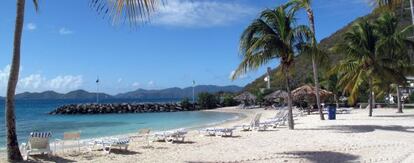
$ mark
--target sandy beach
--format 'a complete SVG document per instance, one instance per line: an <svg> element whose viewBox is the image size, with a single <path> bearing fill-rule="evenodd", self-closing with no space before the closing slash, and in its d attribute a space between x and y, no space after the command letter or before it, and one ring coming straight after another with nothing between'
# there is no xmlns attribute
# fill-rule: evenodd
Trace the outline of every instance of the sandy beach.
<svg viewBox="0 0 414 163"><path fill-rule="evenodd" d="M232 137L201 136L196 129L188 132L185 143L174 143L156 142L150 143L150 147L146 147L147 143L141 138L133 140L128 151L114 149L110 154L105 154L101 151L94 151L90 152L83 148L80 153L68 151L49 158L45 156L34 156L29 159L38 162L162 162L408 162L414 162L414 109L407 110L402 114L395 113L395 109L374 109L374 117L367 117L367 110L353 110L351 114L337 114L337 120L320 121L317 114L297 117L295 124L295 130L288 130L285 125L268 131L254 132L245 132L237 130ZM242 110L229 107L209 111L236 112L244 115L239 119L217 125L221 127L231 127L237 125L249 123L256 113L263 113L262 119L270 118L276 114L275 110L254 109L250 110Z"/></svg>

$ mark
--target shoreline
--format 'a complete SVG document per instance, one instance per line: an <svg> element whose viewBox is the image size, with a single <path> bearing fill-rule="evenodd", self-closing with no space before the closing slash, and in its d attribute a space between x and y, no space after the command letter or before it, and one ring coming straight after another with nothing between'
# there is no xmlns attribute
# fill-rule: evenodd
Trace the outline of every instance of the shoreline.
<svg viewBox="0 0 414 163"><path fill-rule="evenodd" d="M210 127L215 127L227 124L231 124L242 120L248 117L248 115L241 113L236 111L236 107L220 107L222 108L218 108L209 110L205 110L195 111L198 112L211 112L224 113L235 114L235 116L229 119L219 121L211 123L201 125L192 127L181 127L187 130L189 132L194 132L199 130L200 129ZM125 133L106 136L100 136L89 138L81 138L80 141L82 142L86 142L95 139L99 139L113 137L128 137L137 136L138 129L137 131L129 133ZM52 137L51 142L51 147L54 151L54 142L57 138ZM0 148L0 155L5 153L6 151L6 147L2 147L4 148ZM165 130L151 130L150 134L156 132L163 131ZM174 129L169 129L171 130L180 129L178 128L172 128ZM69 150L76 147L69 147ZM144 113L137 113L140 114L146 114ZM69 144L69 146L73 145ZM20 144L22 143L21 141Z"/></svg>

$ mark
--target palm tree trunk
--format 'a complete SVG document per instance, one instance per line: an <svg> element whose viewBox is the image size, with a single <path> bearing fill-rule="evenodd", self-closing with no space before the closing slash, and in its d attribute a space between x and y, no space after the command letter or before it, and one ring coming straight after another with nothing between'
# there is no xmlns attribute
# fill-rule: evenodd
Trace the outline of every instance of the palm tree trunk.
<svg viewBox="0 0 414 163"><path fill-rule="evenodd" d="M397 101L398 109L397 113L403 113L401 102L401 95L399 87L399 85L397 85Z"/></svg>
<svg viewBox="0 0 414 163"><path fill-rule="evenodd" d="M317 107L319 111L320 117L321 120L325 120L322 108L321 107L320 96L320 92L319 87L320 89L318 78L318 72L317 65L315 59L315 58L317 51L316 52L317 44L315 30L314 17L312 9L310 7L306 9L312 33L313 33L312 44L312 48L314 48L311 55L312 55L312 64L314 81L316 92L316 97Z"/></svg>
<svg viewBox="0 0 414 163"><path fill-rule="evenodd" d="M371 118L373 111L373 92L372 94L373 90L372 79L369 79L369 102L368 100L369 106L369 115Z"/></svg>
<svg viewBox="0 0 414 163"><path fill-rule="evenodd" d="M24 16L25 0L17 0L17 12L15 25L14 42L13 54L10 72L7 89L6 106L6 118L5 116L6 122L7 146L7 155L9 162L15 162L23 160L19 149L18 144L16 132L15 109L14 98L19 75L20 61L20 52L22 32L24 20Z"/></svg>
<svg viewBox="0 0 414 163"><path fill-rule="evenodd" d="M289 129L292 130L294 129L293 111L292 108L292 96L290 88L289 73L288 68L285 67L284 70L286 84L286 88L288 95L288 125Z"/></svg>
<svg viewBox="0 0 414 163"><path fill-rule="evenodd" d="M339 103L336 93L334 93L334 98L336 105L337 110L339 107Z"/></svg>
<svg viewBox="0 0 414 163"><path fill-rule="evenodd" d="M321 120L325 120L323 112L320 101L320 96L319 83L317 71L317 64L316 64L314 55L313 54L312 59L313 73L314 81L315 85L316 95L317 106L319 111L320 117Z"/></svg>

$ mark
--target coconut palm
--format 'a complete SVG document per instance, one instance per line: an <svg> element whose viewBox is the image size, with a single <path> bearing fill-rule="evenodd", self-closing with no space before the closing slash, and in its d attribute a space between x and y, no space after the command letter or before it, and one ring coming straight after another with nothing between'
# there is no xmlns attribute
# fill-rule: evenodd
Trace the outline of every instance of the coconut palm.
<svg viewBox="0 0 414 163"><path fill-rule="evenodd" d="M318 77L318 66L316 62L316 60L319 50L317 50L317 42L315 32L314 14L311 6L312 0L290 0L287 4L288 6L292 6L292 9L296 11L296 10L303 9L306 11L308 18L310 29L312 33L311 38L311 44L309 49L310 49L308 53L310 53L312 58L313 77L316 91L316 98L317 106L319 111L320 117L321 120L325 120L322 108L321 109L320 98L320 85Z"/></svg>
<svg viewBox="0 0 414 163"><path fill-rule="evenodd" d="M15 109L14 99L16 86L18 81L20 64L20 48L22 35L22 31L24 22L25 0L17 0L17 10L15 24L15 29L13 47L13 53L12 60L8 82L6 96L5 109L6 127L7 157L10 162L19 161L23 160L18 146L18 144L16 132ZM33 0L36 11L38 8L38 0Z"/></svg>
<svg viewBox="0 0 414 163"><path fill-rule="evenodd" d="M280 63L282 71L285 77L286 87L288 94L288 102L289 112L288 117L289 125L289 129L294 129L294 125L292 113L292 99L290 83L290 77L289 70L293 64L295 55L301 50L300 48L308 38L310 31L308 27L303 25L295 26L295 17L294 19L295 12L291 11L286 11L286 6L280 6L275 9L268 9L263 11L260 16L249 25L242 34L240 44L241 55L243 59L233 75L233 79L251 70L254 70L267 63L273 59L280 58Z"/></svg>
<svg viewBox="0 0 414 163"><path fill-rule="evenodd" d="M339 84L344 88L344 91L350 93L349 102L354 103L360 91L360 87L364 84L369 84L369 116L372 116L372 107L373 97L371 92L373 91L373 83L374 77L377 77L380 70L382 69L379 63L380 57L377 50L377 46L379 38L374 31L374 26L367 21L363 20L358 22L352 26L351 30L345 33L344 38L345 43L336 46L335 50L346 53L346 56L344 60L340 61L339 65L335 66L332 71L338 73L340 76Z"/></svg>
<svg viewBox="0 0 414 163"><path fill-rule="evenodd" d="M398 20L390 13L385 13L380 16L377 21L373 24L365 20L363 20L353 25L351 30L346 33L344 37L345 43L337 46L336 49L346 54L346 57L339 65L335 66L331 72L336 72L340 74L340 79L339 83L344 89L344 91L350 93L349 103L354 103L362 85L367 84L369 88L369 116L372 116L373 98L374 86L388 84L392 82L402 84L406 81L405 74L411 71L411 65L409 65L409 58L406 52L407 48L407 45L412 44L407 38L407 33L412 27L408 27L400 31L397 30Z"/></svg>
<svg viewBox="0 0 414 163"><path fill-rule="evenodd" d="M413 27L412 25L406 27L400 30L398 26L399 21L395 14L390 12L386 12L377 19L375 23L377 32L380 37L378 48L380 52L387 54L389 62L385 62L389 68L400 73L394 74L394 78L390 80L393 84L397 84L396 87L398 102L398 113L402 113L402 110L400 94L400 85L405 85L407 80L406 80L405 76L412 74L413 67L411 63L411 58L408 54L409 47L413 47L414 43L408 38L412 31Z"/></svg>
<svg viewBox="0 0 414 163"><path fill-rule="evenodd" d="M15 24L15 28L12 60L8 82L6 96L5 108L6 124L7 159L11 162L17 162L23 160L18 146L16 131L15 110L14 96L15 98L15 92L19 76L20 60L20 50L21 44L22 32L24 21L25 4L25 0L17 0L17 12ZM106 14L113 18L114 22L118 21L122 16L128 20L132 23L137 23L136 19L137 20L144 20L154 11L156 6L160 0L91 0L91 6L95 8L98 13ZM38 10L38 0L33 0L36 11Z"/></svg>

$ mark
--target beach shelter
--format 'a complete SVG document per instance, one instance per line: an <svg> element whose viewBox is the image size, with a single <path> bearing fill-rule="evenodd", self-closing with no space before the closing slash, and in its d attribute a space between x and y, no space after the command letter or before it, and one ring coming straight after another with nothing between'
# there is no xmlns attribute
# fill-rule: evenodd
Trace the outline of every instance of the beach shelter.
<svg viewBox="0 0 414 163"><path fill-rule="evenodd" d="M246 91L235 97L233 99L237 101L246 103L247 101L247 103L256 101L257 97L251 93Z"/></svg>
<svg viewBox="0 0 414 163"><path fill-rule="evenodd" d="M264 99L268 100L281 99L279 98L286 99L287 99L288 95L286 91L280 90L276 90L278 91L275 91L272 93L265 96Z"/></svg>
<svg viewBox="0 0 414 163"><path fill-rule="evenodd" d="M316 100L316 91L315 87L307 84L300 87L299 87L292 91L292 95L294 100L297 101L304 100L308 102L315 102ZM332 92L326 90L320 89L320 96L322 101L333 94Z"/></svg>

